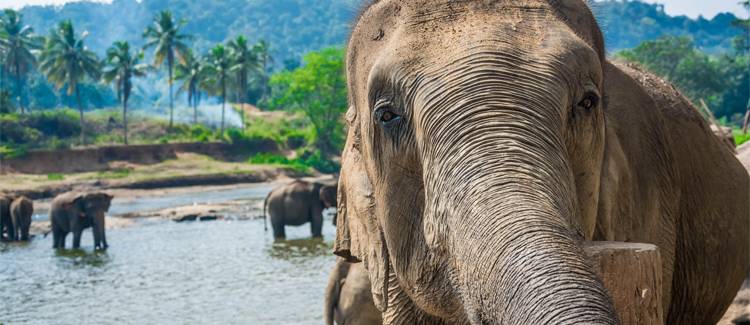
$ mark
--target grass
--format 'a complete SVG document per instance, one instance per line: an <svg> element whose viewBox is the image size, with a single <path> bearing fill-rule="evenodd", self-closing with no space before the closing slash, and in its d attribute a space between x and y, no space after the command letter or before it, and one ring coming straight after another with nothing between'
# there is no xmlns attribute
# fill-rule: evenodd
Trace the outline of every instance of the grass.
<svg viewBox="0 0 750 325"><path fill-rule="evenodd" d="M750 133L746 134L742 134L742 130L738 129L733 130L734 135L736 144L739 146L749 141L750 141Z"/></svg>
<svg viewBox="0 0 750 325"><path fill-rule="evenodd" d="M126 178L130 175L131 171L130 169L122 168L118 169L115 169L115 170L99 172L97 173L97 177L101 179L121 179Z"/></svg>
<svg viewBox="0 0 750 325"><path fill-rule="evenodd" d="M47 179L51 181L61 181L65 179L65 177L63 174L59 173L49 173L51 174L47 174Z"/></svg>

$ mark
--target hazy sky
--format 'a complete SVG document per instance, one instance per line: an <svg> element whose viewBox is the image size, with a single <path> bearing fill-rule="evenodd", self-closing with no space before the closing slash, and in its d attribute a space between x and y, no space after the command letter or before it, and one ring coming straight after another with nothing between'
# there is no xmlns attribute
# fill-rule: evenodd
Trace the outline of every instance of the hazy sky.
<svg viewBox="0 0 750 325"><path fill-rule="evenodd" d="M738 4L739 0L643 0L648 2L665 4L665 10L672 15L686 15L694 18L702 14L704 17L711 18L720 12L730 11L742 17L748 17L748 12ZM0 0L0 7L4 8L9 7L19 8L25 5L32 4L62 4L71 0Z"/></svg>

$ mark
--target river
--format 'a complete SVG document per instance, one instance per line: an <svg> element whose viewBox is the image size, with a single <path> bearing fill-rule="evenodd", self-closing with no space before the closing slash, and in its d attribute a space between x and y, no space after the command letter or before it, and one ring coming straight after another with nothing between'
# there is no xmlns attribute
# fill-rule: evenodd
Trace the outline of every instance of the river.
<svg viewBox="0 0 750 325"><path fill-rule="evenodd" d="M230 217L226 220L207 222L178 223L159 219L144 219L127 228L108 230L107 237L110 247L106 252L94 252L92 235L88 229L83 235L81 251L68 250L57 252L52 249L51 237L38 236L28 243L0 243L0 323L9 324L322 324L324 287L334 259L330 252L335 230L328 218L324 225L325 241L310 239L310 226L287 227L287 242L274 243L271 232L264 232L262 220L238 220ZM224 200L246 199L258 206L272 186L265 184L209 193L199 192L141 198L135 201L114 199L110 212L116 214L181 206L192 202L215 203ZM34 216L44 220L44 214Z"/></svg>

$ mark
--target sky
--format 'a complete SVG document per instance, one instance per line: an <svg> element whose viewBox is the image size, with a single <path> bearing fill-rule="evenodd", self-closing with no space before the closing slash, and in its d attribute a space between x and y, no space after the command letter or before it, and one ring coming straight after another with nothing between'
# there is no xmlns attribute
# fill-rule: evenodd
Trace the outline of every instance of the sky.
<svg viewBox="0 0 750 325"><path fill-rule="evenodd" d="M643 0L647 2L664 4L666 12L671 15L686 15L690 17L695 18L701 15L709 19L714 17L717 13L724 12L732 12L741 17L746 18L750 16L747 11L738 4L739 0ZM62 4L71 0L0 0L0 8L6 8L8 7L19 8L25 5L36 4ZM99 1L107 1L105 0L96 0Z"/></svg>

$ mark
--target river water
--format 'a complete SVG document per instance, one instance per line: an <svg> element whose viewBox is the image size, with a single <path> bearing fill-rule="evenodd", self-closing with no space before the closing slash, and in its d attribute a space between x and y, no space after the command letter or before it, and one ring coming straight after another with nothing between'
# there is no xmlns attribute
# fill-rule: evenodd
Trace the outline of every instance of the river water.
<svg viewBox="0 0 750 325"><path fill-rule="evenodd" d="M334 261L330 251L335 232L329 218L324 225L325 240L310 240L310 226L287 227L287 242L274 243L271 232L264 232L262 220L236 220L230 217L225 221L178 223L166 220L144 219L127 228L108 230L107 236L110 247L106 252L94 252L92 235L88 229L82 239L83 250L55 252L52 248L51 237L38 236L29 243L0 243L0 323L9 324L322 324L323 298L328 273ZM256 185L220 192L179 194L174 196L141 198L135 201L114 201L110 212L123 213L172 207L192 202L215 203L224 200L247 199L256 208L272 186Z"/></svg>

